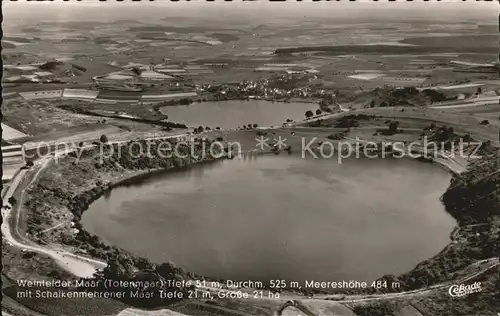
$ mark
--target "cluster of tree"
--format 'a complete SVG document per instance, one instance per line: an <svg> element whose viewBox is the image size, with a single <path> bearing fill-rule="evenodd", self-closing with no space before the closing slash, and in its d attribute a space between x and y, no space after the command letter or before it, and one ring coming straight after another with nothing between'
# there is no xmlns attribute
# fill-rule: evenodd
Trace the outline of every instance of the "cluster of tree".
<svg viewBox="0 0 500 316"><path fill-rule="evenodd" d="M270 89L277 89L281 90L288 91L302 87L303 87L309 84L308 80L310 76L302 74L275 74L268 78L267 87Z"/></svg>
<svg viewBox="0 0 500 316"><path fill-rule="evenodd" d="M451 181L451 185L445 193L442 198L448 212L454 216L460 223L486 223L491 221L492 217L500 215L500 188L498 184L500 183L500 173L498 167L498 163L500 156L497 150L489 155L478 161L471 162L470 166L466 171L459 175L454 175Z"/></svg>
<svg viewBox="0 0 500 316"><path fill-rule="evenodd" d="M377 130L377 133L379 133L383 135L393 135L397 133L401 132L403 131L399 129L399 121L391 120L389 120L385 122L388 127L386 128L388 129L383 129Z"/></svg>
<svg viewBox="0 0 500 316"><path fill-rule="evenodd" d="M468 137L470 140L470 135L465 136L465 138L458 135L454 133L453 127L444 125L438 127L435 123L431 123L431 124L423 129L421 136L426 136L429 141L433 141L437 143L442 145L444 149L448 149L452 148L453 144L457 143L461 139L466 142Z"/></svg>
<svg viewBox="0 0 500 316"><path fill-rule="evenodd" d="M393 87L385 86L382 88L377 88L369 92L369 96L371 96L370 103L366 106L371 108L378 107L412 106L422 106L431 104L435 102L440 102L452 99L441 92L436 90L428 89L421 91L414 87L409 87L400 89L396 89ZM362 97L366 98L367 94L362 94Z"/></svg>
<svg viewBox="0 0 500 316"><path fill-rule="evenodd" d="M392 135L398 132L399 122L397 121L391 121L388 126L388 133Z"/></svg>
<svg viewBox="0 0 500 316"><path fill-rule="evenodd" d="M471 233L468 239L470 246L467 250L466 254L470 257L479 260L494 257L500 257L500 233L492 222L487 225L482 226L480 231L476 231Z"/></svg>
<svg viewBox="0 0 500 316"><path fill-rule="evenodd" d="M203 126L197 126L199 127L195 128L193 132L197 134L202 133L206 130L205 129Z"/></svg>
<svg viewBox="0 0 500 316"><path fill-rule="evenodd" d="M13 206L15 206L17 202L16 198L12 196L11 195L8 199L8 203Z"/></svg>
<svg viewBox="0 0 500 316"><path fill-rule="evenodd" d="M95 273L95 281L100 281L97 288L91 284L84 284L77 290L84 291L121 292L125 295L119 299L126 304L141 308L151 308L169 305L189 297L189 291L194 291L194 286L184 287L165 281L180 281L187 280L189 277L186 272L169 262L160 264L155 264L144 258L133 255L115 247L109 250L109 256L107 260L107 266L101 271ZM118 281L111 287L104 287L104 280ZM168 297L169 292L171 296Z"/></svg>
<svg viewBox="0 0 500 316"><path fill-rule="evenodd" d="M221 149L215 146L213 153L210 149L210 146L213 141L208 139L203 139L204 145L199 141L192 144L178 143L175 139L168 140L170 146L165 146L165 140L150 141L139 146L132 146L132 144L114 144L115 148L111 157L102 163L113 169L115 165L115 161L119 163L124 168L133 170L142 169L148 169L167 168L179 166L183 166L201 159L209 160L213 158L213 155L220 154L214 151ZM166 151L169 147L177 149L180 155L170 157ZM146 148L149 153L140 152ZM118 146L123 146L123 148L118 148Z"/></svg>
<svg viewBox="0 0 500 316"><path fill-rule="evenodd" d="M131 70L135 75L139 76L142 72L142 70L138 67L132 67Z"/></svg>
<svg viewBox="0 0 500 316"><path fill-rule="evenodd" d="M442 145L444 149L451 149L455 143L455 145L461 141L465 143L473 142L474 140L469 134L459 135L455 133L453 127L449 127L445 125L438 127L433 122L430 125L424 128L421 135L422 137L426 136L429 141L433 141ZM492 145L490 140L481 142L479 150L476 154L487 155L494 151L495 148Z"/></svg>
<svg viewBox="0 0 500 316"><path fill-rule="evenodd" d="M174 99L160 102L153 107L156 109L166 106L186 105L193 103L193 100L189 98L185 98L181 99ZM200 99L195 100L198 102L204 102L208 100L204 98Z"/></svg>
<svg viewBox="0 0 500 316"><path fill-rule="evenodd" d="M72 65L72 68L74 68L80 71L84 72L88 71L87 70L85 67L74 64L70 64Z"/></svg>
<svg viewBox="0 0 500 316"><path fill-rule="evenodd" d="M56 69L58 65L62 65L63 63L63 62L55 60L54 61L50 61L43 64L38 67L42 70L52 70Z"/></svg>
<svg viewBox="0 0 500 316"><path fill-rule="evenodd" d="M31 160L27 160L26 163L21 169L27 169L31 168L34 164L35 163Z"/></svg>
<svg viewBox="0 0 500 316"><path fill-rule="evenodd" d="M323 119L319 118L319 119L312 121L308 122L307 126L312 127L318 127L322 126L323 122Z"/></svg>
<svg viewBox="0 0 500 316"><path fill-rule="evenodd" d="M395 316L397 311L397 304L393 303L388 300L378 301L362 304L364 305L358 305L353 308L354 313L359 316Z"/></svg>
<svg viewBox="0 0 500 316"><path fill-rule="evenodd" d="M196 134L199 134L204 132L205 131L212 131L212 128L208 126L205 127L201 126L196 127L198 128L194 128L193 132ZM218 126L214 129L218 131L222 129Z"/></svg>
<svg viewBox="0 0 500 316"><path fill-rule="evenodd" d="M319 103L319 107L320 107L319 112L319 114L317 109L316 114L316 115L320 115L323 111L326 112L333 112L332 108L330 107L333 105L339 108L339 106L336 100L336 94L331 94L331 93L323 96L322 100Z"/></svg>
<svg viewBox="0 0 500 316"><path fill-rule="evenodd" d="M500 276L497 269L491 269L473 280L481 283L481 291L467 295L458 299L456 297L452 297L445 291L438 295L434 295L431 299L427 299L421 306L418 302L414 307L424 306L425 315L456 316L483 315L496 315L500 309Z"/></svg>
<svg viewBox="0 0 500 316"><path fill-rule="evenodd" d="M101 143L108 143L108 139L106 135L104 134L102 134L99 139Z"/></svg>
<svg viewBox="0 0 500 316"><path fill-rule="evenodd" d="M454 131L453 127L442 126L436 130L435 131L434 135L432 135L431 140L434 140L438 142L445 142L450 143L456 140L457 140L457 136L454 132Z"/></svg>
<svg viewBox="0 0 500 316"><path fill-rule="evenodd" d="M253 129L258 128L258 124L250 124L246 125L238 126L237 129Z"/></svg>
<svg viewBox="0 0 500 316"><path fill-rule="evenodd" d="M359 117L355 115L347 115L349 116L344 116L339 119L335 122L334 127L339 128L347 128L358 127L359 125Z"/></svg>
<svg viewBox="0 0 500 316"><path fill-rule="evenodd" d="M179 102L180 105L189 105L194 102L192 101L194 100L187 98L182 98L184 99L180 99Z"/></svg>
<svg viewBox="0 0 500 316"><path fill-rule="evenodd" d="M341 140L345 138L346 134L345 132L341 132L339 133L331 134L327 136L328 139L335 140Z"/></svg>
<svg viewBox="0 0 500 316"><path fill-rule="evenodd" d="M436 127L436 124L435 123L431 123L431 124L428 125L430 126L424 127L423 131L424 133L426 132L430 132L428 131L432 132L435 131Z"/></svg>

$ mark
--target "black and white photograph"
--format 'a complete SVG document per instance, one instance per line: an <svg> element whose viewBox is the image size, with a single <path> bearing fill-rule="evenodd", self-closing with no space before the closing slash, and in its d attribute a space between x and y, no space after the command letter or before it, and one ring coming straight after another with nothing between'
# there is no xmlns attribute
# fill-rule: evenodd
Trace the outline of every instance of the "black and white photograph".
<svg viewBox="0 0 500 316"><path fill-rule="evenodd" d="M500 5L498 1L437 0L433 1L335 1L201 0L175 1L21 0L1 2L1 34L2 290L1 312L8 316L500 316Z"/></svg>

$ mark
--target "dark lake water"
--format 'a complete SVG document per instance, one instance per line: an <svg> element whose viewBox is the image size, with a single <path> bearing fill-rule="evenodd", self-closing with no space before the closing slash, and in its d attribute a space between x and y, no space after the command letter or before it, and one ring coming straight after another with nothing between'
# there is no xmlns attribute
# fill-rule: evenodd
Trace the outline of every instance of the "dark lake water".
<svg viewBox="0 0 500 316"><path fill-rule="evenodd" d="M224 129L235 128L242 125L255 124L262 126L279 126L288 119L297 120L305 119L305 112L308 110L317 111L318 105L314 103L305 103L295 102L291 103L277 102L273 102L261 100L251 100L245 101L233 100L230 101L194 103L187 106L170 106L162 107L160 111L169 116L169 121L183 123L191 127L204 126L208 126L214 128L218 126Z"/></svg>
<svg viewBox="0 0 500 316"><path fill-rule="evenodd" d="M109 195L96 200L84 214L82 222L85 229L100 236L105 242L117 245L156 262L170 261L190 271L209 276L238 280L252 279L327 280L371 280L386 274L399 274L411 269L418 263L438 253L449 241L449 235L456 223L444 210L439 198L448 185L450 177L446 171L436 166L407 160L346 159L341 165L331 160L306 160L299 157L281 155L230 160L195 166L187 170L158 174L127 187L117 187Z"/></svg>

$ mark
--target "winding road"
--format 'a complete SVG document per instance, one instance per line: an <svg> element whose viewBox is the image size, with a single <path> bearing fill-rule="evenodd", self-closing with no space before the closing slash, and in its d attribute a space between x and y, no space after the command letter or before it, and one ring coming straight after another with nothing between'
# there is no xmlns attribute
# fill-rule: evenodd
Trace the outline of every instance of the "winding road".
<svg viewBox="0 0 500 316"><path fill-rule="evenodd" d="M53 159L66 155L77 148L67 148L67 149L56 151L40 158L36 161L32 169L38 169L29 184L25 185L21 193L15 206L10 205L8 200L18 189L30 170L23 169L10 181L8 190L2 195L3 204L2 211L3 221L1 227L1 231L4 237L11 245L22 249L25 251L33 251L51 257L60 267L76 276L86 278L92 278L94 273L105 268L107 264L102 261L75 254L61 249L54 249L44 245L40 245L30 240L19 232L19 225L20 215L27 187L31 186L37 179L42 170L47 167L48 163ZM163 139L185 137L189 134L183 134L147 138L147 140ZM126 141L116 141L109 144L118 144L128 142ZM96 145L89 145L85 147L93 147Z"/></svg>
<svg viewBox="0 0 500 316"><path fill-rule="evenodd" d="M3 222L1 226L1 231L6 241L16 247L21 248L26 251L33 251L51 257L62 268L67 271L78 277L91 278L96 271L102 269L106 266L105 262L92 259L65 251L52 249L35 243L22 236L19 232L18 228L19 216L23 202L26 190L22 191L17 204L13 206L8 202L8 198L13 195L20 185L22 181L28 172L28 170L21 170L12 180L8 189L3 198L3 206L9 205L12 209L2 208ZM44 159L37 163L39 169L28 185L29 186L35 182L41 170L46 167L48 160ZM13 221L12 218L13 215L17 216ZM15 234L18 238L14 238Z"/></svg>
<svg viewBox="0 0 500 316"><path fill-rule="evenodd" d="M289 300L282 305L275 314L275 316L281 316L284 310L289 307L293 307L300 310L304 313L304 316L321 316L321 314L317 314L315 313L305 306L304 301L310 304L314 304L314 301L330 302L333 304L357 303L361 302L376 301L398 298L410 298L414 296L430 294L435 292L444 290L447 291L451 285L465 284L488 271L497 267L500 266L499 257L481 260L472 264L471 266L477 266L479 271L463 278L456 280L453 282L445 282L428 287L416 290L402 292L382 294L361 296L351 299L339 299L338 295L336 296L326 295L316 296L310 299L295 299ZM481 269L478 265L485 264L485 267Z"/></svg>

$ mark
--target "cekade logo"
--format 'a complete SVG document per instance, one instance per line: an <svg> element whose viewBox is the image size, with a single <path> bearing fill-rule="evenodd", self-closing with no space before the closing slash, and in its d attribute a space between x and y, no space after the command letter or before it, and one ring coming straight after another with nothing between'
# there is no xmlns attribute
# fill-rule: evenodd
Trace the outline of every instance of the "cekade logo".
<svg viewBox="0 0 500 316"><path fill-rule="evenodd" d="M475 283L468 285L460 284L462 285L452 285L449 289L449 295L453 297L461 297L470 294L479 292L482 290L480 282L475 282Z"/></svg>

